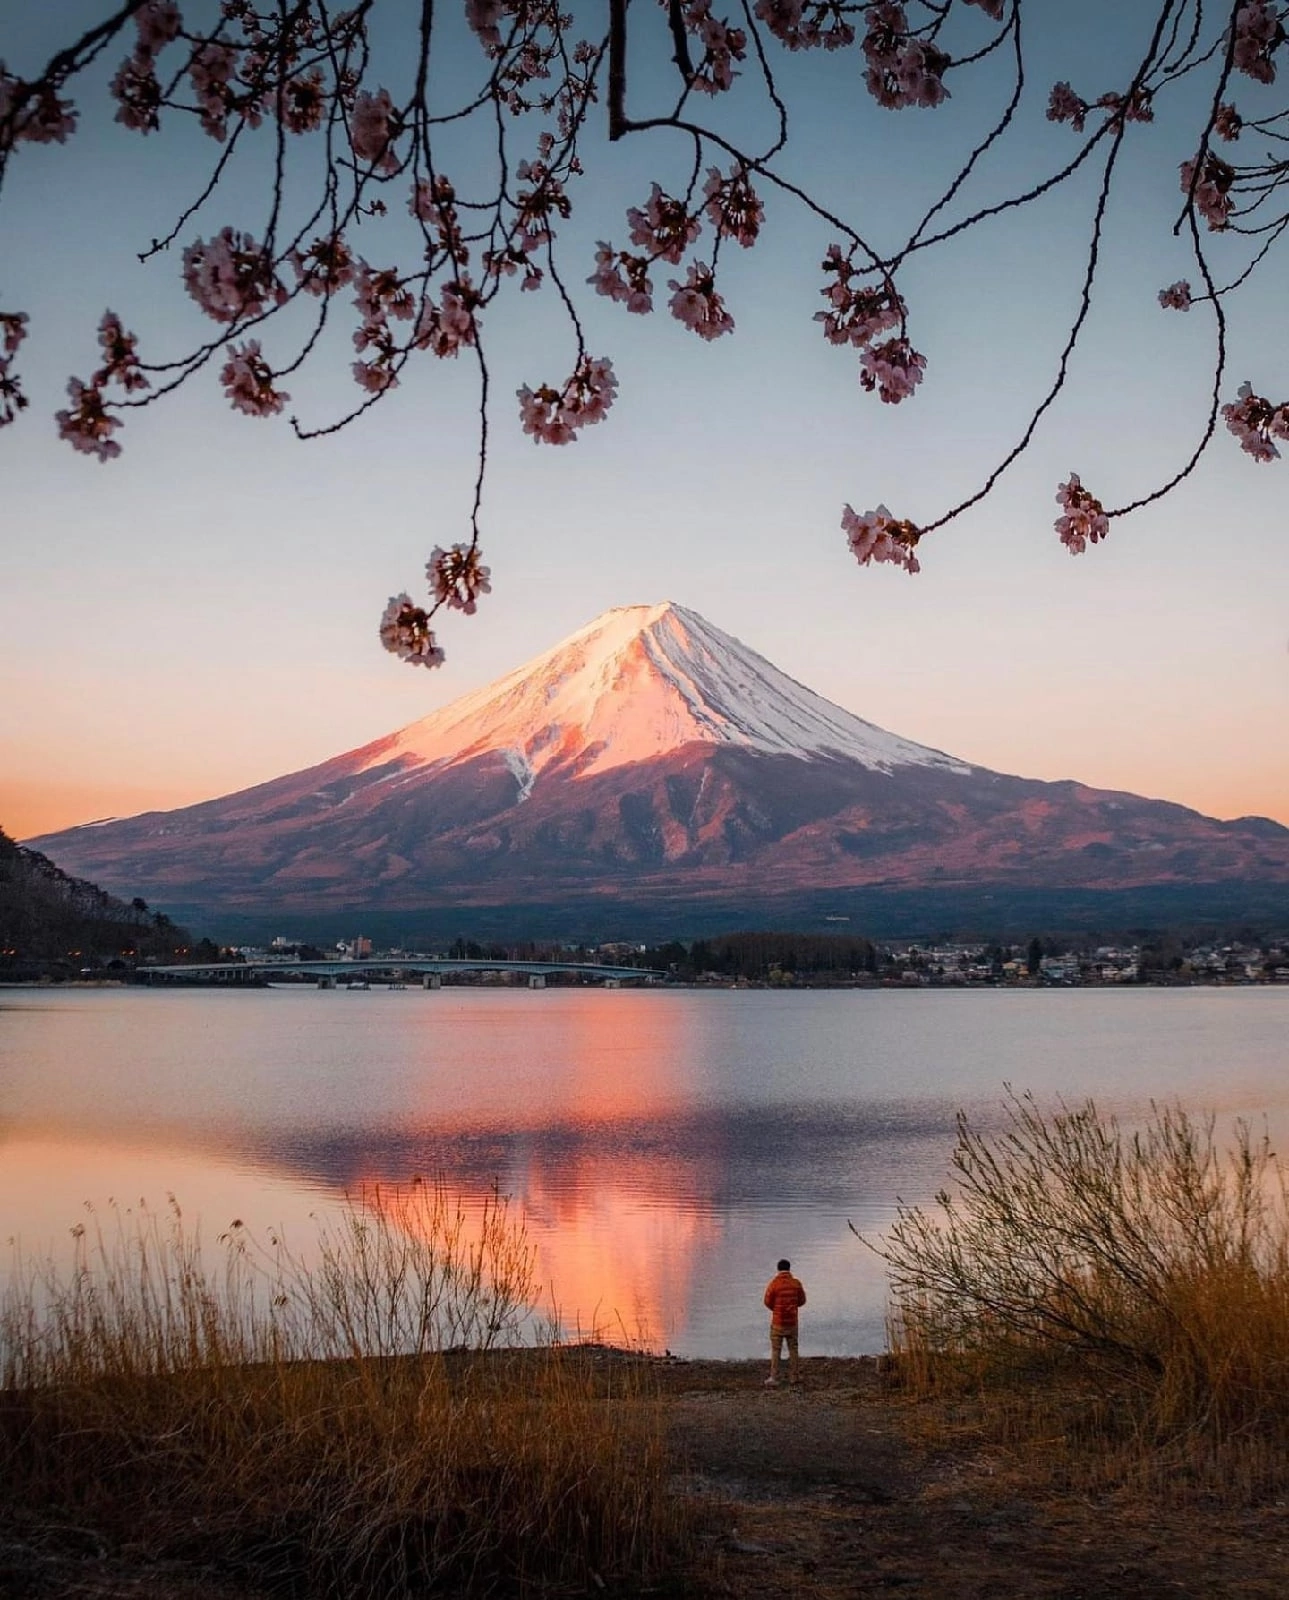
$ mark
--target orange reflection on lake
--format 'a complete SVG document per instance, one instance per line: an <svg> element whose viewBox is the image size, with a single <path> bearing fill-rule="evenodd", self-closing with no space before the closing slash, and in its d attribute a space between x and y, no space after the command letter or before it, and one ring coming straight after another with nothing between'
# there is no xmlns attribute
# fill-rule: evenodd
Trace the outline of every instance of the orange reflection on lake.
<svg viewBox="0 0 1289 1600"><path fill-rule="evenodd" d="M451 1079L447 1082L437 1053L427 1050L420 1066L420 1088L415 1109L418 1119L441 1129L499 1121L512 1128L536 1124L578 1124L652 1116L690 1103L701 1088L701 1068L694 1059L693 1041L677 1011L657 1004L657 995L637 990L600 991L551 989L539 994L509 997L511 1002L485 1008L456 1005L450 1012L439 997L426 1001L419 1025L430 1040L439 1028L451 1028Z"/></svg>

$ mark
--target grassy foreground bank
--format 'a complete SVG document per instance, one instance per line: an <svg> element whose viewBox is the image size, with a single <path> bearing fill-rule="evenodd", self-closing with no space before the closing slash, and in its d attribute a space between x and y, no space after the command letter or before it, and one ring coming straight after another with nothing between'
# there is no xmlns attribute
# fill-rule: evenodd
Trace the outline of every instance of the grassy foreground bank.
<svg viewBox="0 0 1289 1600"><path fill-rule="evenodd" d="M807 1362L804 1394L763 1391L759 1363L662 1363L628 1353L533 1342L531 1251L500 1199L468 1217L433 1185L370 1194L323 1229L307 1266L271 1238L262 1250L235 1224L206 1257L176 1211L82 1233L70 1272L37 1264L20 1276L0 1315L0 1593L7 1545L28 1550L66 1529L140 1562L177 1561L216 1575L225 1594L369 1597L563 1593L849 1596L895 1585L923 1595L1281 1595L1289 1553L1276 1545L1289 1486L1289 1232L1282 1165L1247 1129L1223 1150L1211 1125L1169 1108L1131 1135L1088 1106L1048 1116L1019 1098L1001 1138L960 1126L954 1185L936 1212L907 1208L882 1246L892 1277L891 1351L881 1361ZM178 1594L134 1572L119 1590L32 1578L23 1594Z"/></svg>
<svg viewBox="0 0 1289 1600"><path fill-rule="evenodd" d="M553 1342L521 1349L533 1296L530 1249L499 1198L469 1216L432 1185L373 1193L324 1226L308 1266L273 1239L263 1251L235 1224L209 1261L178 1212L119 1220L110 1235L82 1233L72 1270L28 1269L0 1312L0 1475L11 1507L68 1518L112 1542L141 1545L158 1556L210 1563L289 1593L337 1597L513 1593L646 1581L678 1562L688 1519L667 1488L661 1414L637 1361L605 1370Z"/></svg>

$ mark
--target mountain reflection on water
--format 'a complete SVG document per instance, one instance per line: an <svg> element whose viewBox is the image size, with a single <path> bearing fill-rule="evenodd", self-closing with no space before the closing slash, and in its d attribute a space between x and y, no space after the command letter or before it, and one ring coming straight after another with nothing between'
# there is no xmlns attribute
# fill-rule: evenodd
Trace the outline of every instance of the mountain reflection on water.
<svg viewBox="0 0 1289 1600"><path fill-rule="evenodd" d="M1281 1115L1289 1103L1289 993L1215 991L1006 995L873 993L473 992L342 994L284 991L248 994L11 991L0 1003L0 1238L20 1233L29 1250L64 1237L86 1202L163 1205L171 1192L209 1239L237 1216L258 1227L281 1226L292 1243L309 1238L313 1213L340 1197L438 1174L471 1207L497 1182L525 1218L540 1282L568 1329L634 1336L689 1354L755 1354L764 1342L760 1292L779 1254L788 1254L810 1291L803 1345L818 1353L880 1348L885 1297L880 1265L846 1230L847 1219L874 1231L890 1219L897 1194L916 1202L935 1192L946 1172L957 1105L995 1122L1004 1082L1077 1099L1090 1092L1131 1117L1159 1096L1222 1112Z"/></svg>

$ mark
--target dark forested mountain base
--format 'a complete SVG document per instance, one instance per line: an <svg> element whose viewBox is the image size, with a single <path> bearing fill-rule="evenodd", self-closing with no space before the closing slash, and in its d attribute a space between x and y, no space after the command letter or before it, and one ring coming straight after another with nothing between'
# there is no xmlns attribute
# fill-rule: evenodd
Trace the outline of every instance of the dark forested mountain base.
<svg viewBox="0 0 1289 1600"><path fill-rule="evenodd" d="M127 968L146 958L172 958L191 949L191 935L162 912L151 912L142 898L127 902L82 879L70 876L39 852L19 846L0 829L0 979Z"/></svg>

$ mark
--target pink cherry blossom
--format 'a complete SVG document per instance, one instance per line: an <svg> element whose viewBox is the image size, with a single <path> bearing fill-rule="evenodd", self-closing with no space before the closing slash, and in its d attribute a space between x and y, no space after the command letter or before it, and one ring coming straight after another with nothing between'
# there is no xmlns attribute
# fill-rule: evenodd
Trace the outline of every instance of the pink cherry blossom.
<svg viewBox="0 0 1289 1600"><path fill-rule="evenodd" d="M153 56L178 37L182 27L182 18L178 5L172 0L146 0L134 14L139 50L148 56Z"/></svg>
<svg viewBox="0 0 1289 1600"><path fill-rule="evenodd" d="M1072 554L1084 553L1088 543L1096 544L1108 535L1108 521L1102 502L1082 487L1080 477L1071 471L1068 482L1059 485L1056 498L1065 511L1054 523L1061 541Z"/></svg>
<svg viewBox="0 0 1289 1600"><path fill-rule="evenodd" d="M643 209L632 207L626 212L631 242L647 250L652 258L658 258L673 264L679 264L685 251L697 238L702 230L698 217L689 214L683 202L666 195L655 181L649 199Z"/></svg>
<svg viewBox="0 0 1289 1600"><path fill-rule="evenodd" d="M290 259L299 283L306 293L319 298L328 297L353 281L359 265L342 235L317 236L306 251L293 250Z"/></svg>
<svg viewBox="0 0 1289 1600"><path fill-rule="evenodd" d="M551 220L552 214L566 220L571 212L571 206L561 182L552 175L542 161L520 161L516 169L516 177L532 185L530 189L520 191L516 198L516 230L514 242L522 253L529 254L552 241Z"/></svg>
<svg viewBox="0 0 1289 1600"><path fill-rule="evenodd" d="M20 376L11 370L11 358L0 358L0 427L7 426L16 420L20 412L26 409L29 403L23 390Z"/></svg>
<svg viewBox="0 0 1289 1600"><path fill-rule="evenodd" d="M1188 281L1180 280L1158 292L1158 301L1162 308L1189 311L1193 302L1191 287Z"/></svg>
<svg viewBox="0 0 1289 1600"><path fill-rule="evenodd" d="M411 215L435 228L440 246L459 265L464 265L469 260L469 251L464 242L456 205L455 188L446 177L439 175L432 182L424 177L416 179L409 203Z"/></svg>
<svg viewBox="0 0 1289 1600"><path fill-rule="evenodd" d="M241 318L260 316L272 304L283 304L287 298L285 289L275 275L271 262L252 236L226 227L208 241L198 239L184 251L183 276L188 292L205 313L218 322L233 323Z"/></svg>
<svg viewBox="0 0 1289 1600"><path fill-rule="evenodd" d="M920 572L920 564L914 552L920 537L920 530L911 521L895 519L884 504L859 516L848 503L843 510L841 525L850 548L860 565L888 562L897 565L912 574Z"/></svg>
<svg viewBox="0 0 1289 1600"><path fill-rule="evenodd" d="M1004 0L967 0L968 4L976 5L981 9L992 19L996 21L1001 21L1003 17L1004 5Z"/></svg>
<svg viewBox="0 0 1289 1600"><path fill-rule="evenodd" d="M1246 0L1235 13L1232 61L1235 68L1261 83L1270 84L1276 77L1276 65L1273 59L1274 52L1285 41L1286 33L1276 7L1267 0Z"/></svg>
<svg viewBox="0 0 1289 1600"><path fill-rule="evenodd" d="M796 51L817 47L832 50L845 48L854 43L855 31L845 15L847 8L843 0L757 0L755 14L789 51Z"/></svg>
<svg viewBox="0 0 1289 1600"><path fill-rule="evenodd" d="M668 304L673 316L702 338L711 341L735 329L734 319L726 311L722 297L716 292L713 272L704 262L689 265L685 284L670 279L668 285L674 292Z"/></svg>
<svg viewBox="0 0 1289 1600"><path fill-rule="evenodd" d="M27 336L29 319L28 314L20 312L0 312L0 353L5 359L14 356Z"/></svg>
<svg viewBox="0 0 1289 1600"><path fill-rule="evenodd" d="M943 83L943 76L952 60L932 42L910 37L906 12L901 5L881 2L868 11L868 30L861 44L868 66L865 75L866 87L879 104L889 110L912 106L935 107L950 95Z"/></svg>
<svg viewBox="0 0 1289 1600"><path fill-rule="evenodd" d="M597 293L624 304L629 312L643 314L652 311L652 284L648 274L648 258L623 252L616 252L610 243L597 241L596 270L586 281L596 289Z"/></svg>
<svg viewBox="0 0 1289 1600"><path fill-rule="evenodd" d="M414 340L418 348L429 349L440 358L456 357L461 348L475 345L477 341L476 309L479 297L468 276L442 286L439 305L427 301L418 320Z"/></svg>
<svg viewBox="0 0 1289 1600"><path fill-rule="evenodd" d="M1204 163L1199 179L1195 181L1195 162L1187 161L1180 164L1181 190L1189 196L1193 190L1194 204L1212 231L1219 231L1227 227L1234 202L1231 189L1235 179L1234 169L1211 153L1204 156Z"/></svg>
<svg viewBox="0 0 1289 1600"><path fill-rule="evenodd" d="M93 455L103 463L121 454L121 446L110 435L121 426L120 420L105 410L101 390L93 385L85 385L75 377L68 381L68 394L72 404L72 409L59 411L54 415L60 436L80 452Z"/></svg>
<svg viewBox="0 0 1289 1600"><path fill-rule="evenodd" d="M686 29L695 35L704 47L705 55L690 81L691 87L700 92L714 95L731 89L735 78L734 62L743 60L746 52L747 37L745 31L711 15L711 0L688 0L683 13Z"/></svg>
<svg viewBox="0 0 1289 1600"><path fill-rule="evenodd" d="M716 167L710 167L707 172L704 194L706 215L721 236L735 239L745 249L755 244L764 218L763 205L751 186L745 169L733 168L728 178L723 177Z"/></svg>
<svg viewBox="0 0 1289 1600"><path fill-rule="evenodd" d="M387 90L381 88L374 94L362 90L356 95L350 117L350 139L355 159L372 164L379 172L390 173L398 170L399 159L392 146L402 130L402 120Z"/></svg>
<svg viewBox="0 0 1289 1600"><path fill-rule="evenodd" d="M293 133L302 135L322 127L328 107L328 96L320 69L312 68L306 72L297 75L285 81L280 99L274 94L268 102L269 108L279 116L283 126Z"/></svg>
<svg viewBox="0 0 1289 1600"><path fill-rule="evenodd" d="M220 380L233 407L249 415L266 416L280 413L291 395L274 387L274 373L263 358L259 341L250 339L240 346L228 345L229 359L222 369Z"/></svg>
<svg viewBox="0 0 1289 1600"><path fill-rule="evenodd" d="M1087 102L1075 93L1068 82L1062 81L1055 84L1051 90L1046 115L1048 120L1056 122L1070 122L1075 132L1084 131L1086 117L1090 108Z"/></svg>
<svg viewBox="0 0 1289 1600"><path fill-rule="evenodd" d="M477 609L477 596L491 592L489 568L481 562L478 548L458 543L446 549L436 546L426 566L426 575L435 601L468 614L474 614Z"/></svg>
<svg viewBox="0 0 1289 1600"><path fill-rule="evenodd" d="M388 320L390 316L398 320L410 320L416 313L416 299L401 278L396 268L372 269L366 262L358 261L354 276L355 304L362 316L362 324L353 337L354 346L360 351L370 346L387 346L390 339Z"/></svg>
<svg viewBox="0 0 1289 1600"><path fill-rule="evenodd" d="M834 278L820 292L828 301L829 309L815 314L814 320L823 323L826 338L835 345L849 344L857 348L864 347L881 332L901 326L906 312L905 303L889 279L874 287L852 286L852 280L858 276L858 270L837 243L829 246L822 268Z"/></svg>
<svg viewBox="0 0 1289 1600"><path fill-rule="evenodd" d="M861 359L860 383L868 391L877 391L882 402L896 404L909 397L920 382L926 366L926 358L911 348L907 340L901 337L865 347Z"/></svg>
<svg viewBox="0 0 1289 1600"><path fill-rule="evenodd" d="M16 420L19 413L27 408L29 402L23 391L20 376L12 370L12 362L27 333L28 314L19 312L0 312L0 428Z"/></svg>
<svg viewBox="0 0 1289 1600"><path fill-rule="evenodd" d="M161 87L156 77L151 56L141 51L124 60L110 84L110 93L120 106L114 120L128 128L145 134L160 129L159 111L162 95Z"/></svg>
<svg viewBox="0 0 1289 1600"><path fill-rule="evenodd" d="M522 429L539 443L566 444L574 441L579 428L601 421L613 402L618 385L609 359L584 356L561 391L545 385L535 391L524 385L518 392Z"/></svg>
<svg viewBox="0 0 1289 1600"><path fill-rule="evenodd" d="M352 363L351 372L356 383L370 394L380 394L398 386L398 375L389 364L390 356L388 352L383 352L368 363L358 359Z"/></svg>
<svg viewBox="0 0 1289 1600"><path fill-rule="evenodd" d="M480 40L489 55L496 55L501 51L503 43L499 25L504 12L502 0L465 0L465 13L468 25Z"/></svg>
<svg viewBox="0 0 1289 1600"><path fill-rule="evenodd" d="M212 137L222 142L227 138L227 120L234 96L232 86L238 63L237 53L224 43L207 42L194 51L187 70L199 104L201 127Z"/></svg>
<svg viewBox="0 0 1289 1600"><path fill-rule="evenodd" d="M1243 128L1243 120L1234 105L1223 103L1218 108L1214 116L1213 131L1226 142L1233 142L1238 139Z"/></svg>
<svg viewBox="0 0 1289 1600"><path fill-rule="evenodd" d="M1222 406L1222 414L1228 428L1240 442L1242 448L1256 460L1265 462L1277 459L1280 453L1273 440L1289 441L1289 401L1277 405L1254 393L1250 383L1246 382L1238 390L1239 401Z"/></svg>
<svg viewBox="0 0 1289 1600"><path fill-rule="evenodd" d="M443 664L445 655L429 625L429 616L425 609L417 606L405 592L390 598L379 625L379 637L384 648L409 664L433 668Z"/></svg>
<svg viewBox="0 0 1289 1600"><path fill-rule="evenodd" d="M0 60L0 151L24 142L43 144L65 142L76 129L79 115L71 102L62 100L47 82L35 90L18 78L8 73Z"/></svg>
<svg viewBox="0 0 1289 1600"><path fill-rule="evenodd" d="M104 363L91 380L93 388L101 388L114 381L129 393L150 388L149 381L140 369L137 354L137 341L134 334L126 332L116 314L109 310L104 313L99 326L99 340Z"/></svg>

